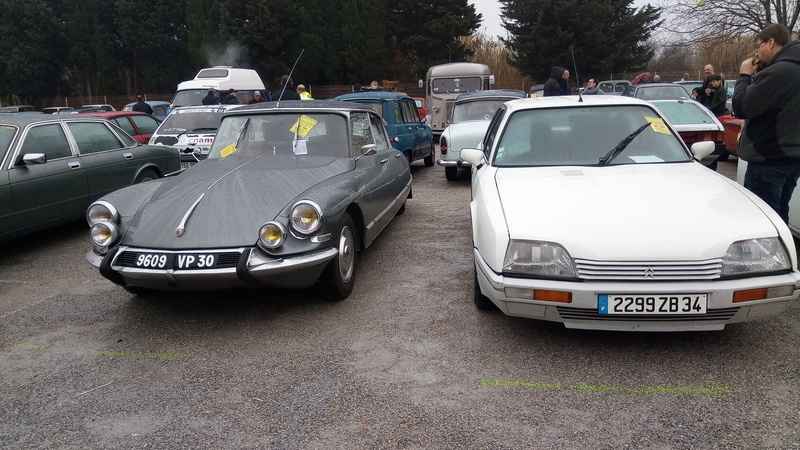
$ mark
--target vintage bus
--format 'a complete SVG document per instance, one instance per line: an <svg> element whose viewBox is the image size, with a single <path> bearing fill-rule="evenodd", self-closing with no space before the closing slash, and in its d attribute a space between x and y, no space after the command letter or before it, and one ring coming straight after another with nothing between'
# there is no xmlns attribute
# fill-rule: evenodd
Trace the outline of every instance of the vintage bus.
<svg viewBox="0 0 800 450"><path fill-rule="evenodd" d="M437 139L447 125L455 97L463 93L490 89L490 85L494 83L494 76L490 74L490 70L487 65L478 63L461 62L433 66L428 69L426 79L427 122L432 128L434 135Z"/></svg>

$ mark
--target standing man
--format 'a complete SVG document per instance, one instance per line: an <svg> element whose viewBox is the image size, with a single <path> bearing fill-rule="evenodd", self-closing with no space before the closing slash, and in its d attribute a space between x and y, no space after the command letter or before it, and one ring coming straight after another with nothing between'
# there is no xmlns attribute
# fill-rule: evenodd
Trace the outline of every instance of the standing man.
<svg viewBox="0 0 800 450"><path fill-rule="evenodd" d="M800 100L800 91L797 87L797 82L800 78L800 41L789 42L790 34L788 28L781 24L771 24L755 36L755 56L742 62L731 105L737 118L746 119L741 135L739 157L748 162L744 185L763 200L779 214L784 221L788 222L789 201L800 177Z"/></svg>
<svg viewBox="0 0 800 450"><path fill-rule="evenodd" d="M710 109L711 96L712 94L711 77L716 73L714 68L710 63L704 67L704 71L706 78L704 79L702 87L700 91L700 102L708 108Z"/></svg>
<svg viewBox="0 0 800 450"><path fill-rule="evenodd" d="M313 100L313 99L309 92L308 92L303 84L299 84L298 86L297 84L297 92L301 99L302 100Z"/></svg>
<svg viewBox="0 0 800 450"><path fill-rule="evenodd" d="M219 101L217 97L216 96L216 92L213 88L208 90L207 94L202 100L202 104L205 105L214 105L219 103Z"/></svg>
<svg viewBox="0 0 800 450"><path fill-rule="evenodd" d="M292 79L287 75L283 75L280 81L280 85L277 90L273 91L273 101L290 100L301 100L300 95L294 90Z"/></svg>
<svg viewBox="0 0 800 450"><path fill-rule="evenodd" d="M145 113L150 115L154 114L152 109L151 106L144 102L142 95L137 95L137 102L131 107L132 111L136 111Z"/></svg>
<svg viewBox="0 0 800 450"><path fill-rule="evenodd" d="M559 66L554 66L551 70L550 78L545 82L543 96L551 96L568 95L569 93L568 83L569 75L569 71Z"/></svg>

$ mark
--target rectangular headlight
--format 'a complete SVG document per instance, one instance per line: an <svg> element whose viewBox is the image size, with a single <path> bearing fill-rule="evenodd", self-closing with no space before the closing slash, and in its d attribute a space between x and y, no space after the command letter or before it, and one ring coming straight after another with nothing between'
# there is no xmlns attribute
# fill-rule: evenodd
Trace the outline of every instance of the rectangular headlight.
<svg viewBox="0 0 800 450"><path fill-rule="evenodd" d="M779 237L771 237L738 241L730 245L723 260L722 271L723 276L737 275L766 272L783 271L791 268L789 257Z"/></svg>
<svg viewBox="0 0 800 450"><path fill-rule="evenodd" d="M577 278L577 272L570 254L560 245L555 243L535 241L523 241L511 240L506 251L503 266L503 272L507 273L560 278Z"/></svg>

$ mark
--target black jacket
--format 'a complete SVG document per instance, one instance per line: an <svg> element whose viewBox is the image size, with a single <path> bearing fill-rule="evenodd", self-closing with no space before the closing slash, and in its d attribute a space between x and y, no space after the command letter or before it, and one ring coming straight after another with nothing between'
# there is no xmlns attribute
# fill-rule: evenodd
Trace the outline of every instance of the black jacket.
<svg viewBox="0 0 800 450"><path fill-rule="evenodd" d="M727 98L727 89L724 84L724 79L719 87L715 89L712 85L712 93L710 97L710 103L709 108L713 114L717 117L722 116L727 114L727 108L726 104Z"/></svg>
<svg viewBox="0 0 800 450"><path fill-rule="evenodd" d="M732 105L735 116L746 120L742 133L739 154L742 159L751 163L767 163L775 165L789 165L800 164L800 95L800 90L797 85L800 75L800 41L794 41L786 44L772 59L766 67L758 72L753 83L750 75L740 74L735 87Z"/></svg>
<svg viewBox="0 0 800 450"><path fill-rule="evenodd" d="M286 86L284 91L284 86L282 86L277 89L273 91L272 98L273 101L288 100L301 100L300 96L295 90L292 86Z"/></svg>
<svg viewBox="0 0 800 450"><path fill-rule="evenodd" d="M562 78L565 69L555 65L551 70L550 78L545 82L543 96L549 96L568 95L569 93L567 86L567 81Z"/></svg>

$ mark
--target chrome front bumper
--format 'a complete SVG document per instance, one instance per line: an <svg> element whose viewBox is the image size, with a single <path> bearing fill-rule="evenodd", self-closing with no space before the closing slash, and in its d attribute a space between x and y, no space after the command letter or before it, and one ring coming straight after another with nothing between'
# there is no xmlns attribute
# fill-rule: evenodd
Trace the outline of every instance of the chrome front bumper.
<svg viewBox="0 0 800 450"><path fill-rule="evenodd" d="M468 168L472 165L468 162L460 159L456 160L449 160L439 159L437 161L437 165L445 167L459 167Z"/></svg>

